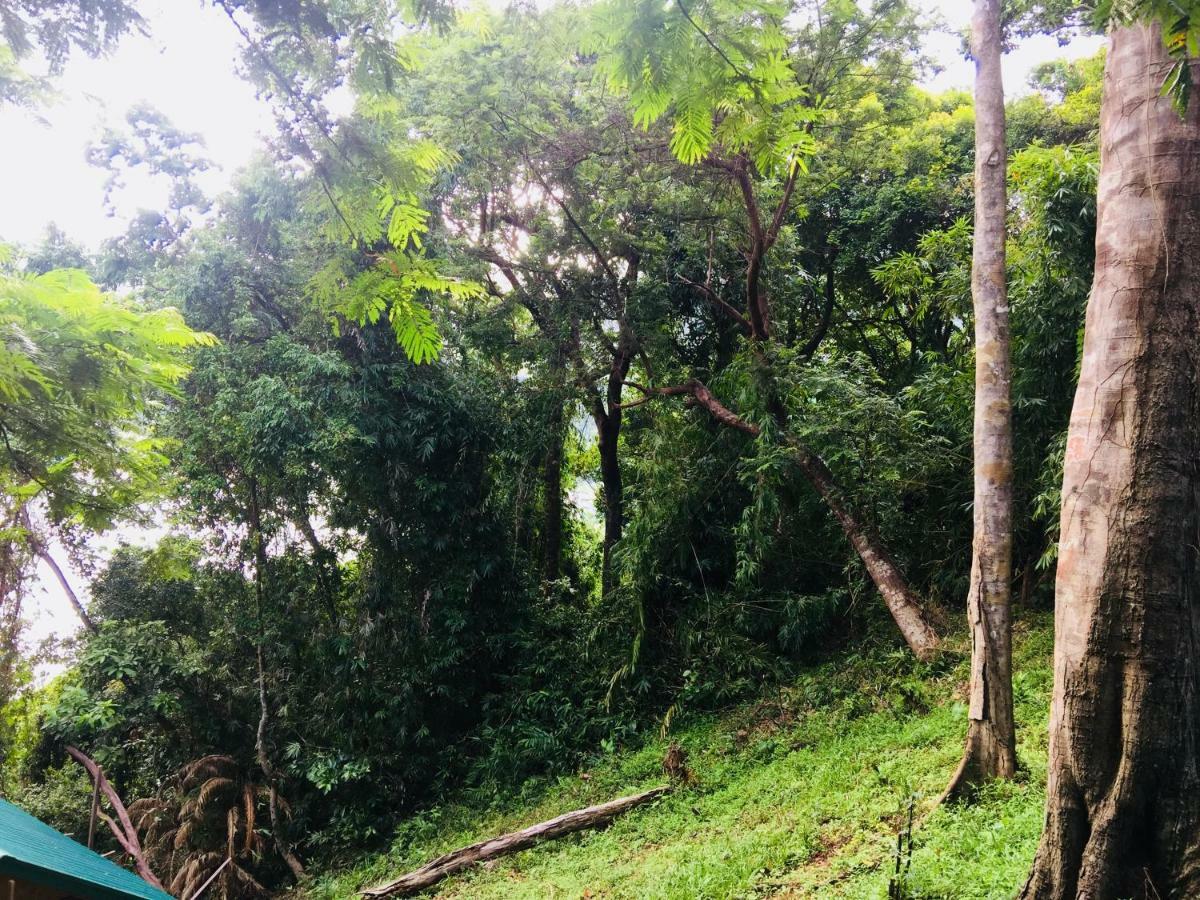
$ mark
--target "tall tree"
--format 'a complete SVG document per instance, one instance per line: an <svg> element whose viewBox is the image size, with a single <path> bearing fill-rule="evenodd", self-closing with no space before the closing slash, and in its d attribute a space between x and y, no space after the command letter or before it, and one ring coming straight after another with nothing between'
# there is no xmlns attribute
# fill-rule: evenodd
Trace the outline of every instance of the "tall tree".
<svg viewBox="0 0 1200 900"><path fill-rule="evenodd" d="M1013 458L1009 307L1006 282L1007 151L1002 67L1001 0L976 0L972 28L972 51L976 62L975 109L975 226L971 285L975 324L974 495L974 534L970 585L967 603L972 642L968 733L963 757L945 793L950 798L976 782L1015 775L1016 762L1011 671L1011 619Z"/></svg>
<svg viewBox="0 0 1200 900"><path fill-rule="evenodd" d="M772 426L795 457L798 469L832 513L863 564L910 648L921 658L933 656L940 642L919 600L871 520L840 485L826 462L793 434L778 369L779 336L766 275L767 265L791 215L797 186L819 144L814 134L842 79L869 82L880 74L874 63L890 62L896 54L888 44L895 22L912 23L906 3L884 3L865 11L850 3L828 11L820 3L804 6L798 38L786 31L787 10L773 2L734 0L690 8L681 3L671 7L612 4L600 11L602 66L615 87L629 93L636 123L649 124L669 112L673 118L671 150L683 164L701 164L716 174L717 183L736 197L744 216L738 241L742 258L740 308L722 299L709 285L695 285L742 331ZM644 397L683 396L712 415L716 422L758 437L764 429L728 406L698 377L679 385L641 387ZM848 52L839 56L830 45L830 28L847 44Z"/></svg>
<svg viewBox="0 0 1200 900"><path fill-rule="evenodd" d="M1101 155L1095 276L1087 316L1082 366L1066 448L1056 606L1055 680L1050 729L1049 780L1045 830L1023 898L1200 897L1200 596L1200 469L1200 373L1196 366L1200 306L1200 101L1183 96L1184 115L1163 92L1166 76L1178 71L1157 24L1125 24L1111 32L1101 113ZM1200 68L1194 59L1185 63L1193 77Z"/></svg>

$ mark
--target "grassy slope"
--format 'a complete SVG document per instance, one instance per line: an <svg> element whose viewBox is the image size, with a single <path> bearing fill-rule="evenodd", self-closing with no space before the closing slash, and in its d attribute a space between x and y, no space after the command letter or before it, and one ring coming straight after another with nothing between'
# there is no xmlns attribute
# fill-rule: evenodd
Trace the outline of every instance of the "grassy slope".
<svg viewBox="0 0 1200 900"><path fill-rule="evenodd" d="M940 672L920 666L903 654L881 652L841 659L815 670L769 699L688 727L674 736L687 751L697 783L623 818L605 831L573 836L500 860L493 866L441 883L440 898L697 898L773 897L886 898L905 802L915 797L918 818L928 809L958 760L966 722L962 697L967 668L961 662ZM1018 626L1015 666L1019 752L1025 771L1017 782L988 788L974 806L935 810L918 828L905 888L913 898L1007 898L1016 894L1030 863L1041 827L1052 638L1047 618ZM663 743L609 757L587 773L527 787L523 795L489 806L467 802L430 811L401 828L390 852L309 885L306 898L340 898L416 866L451 848L662 782Z"/></svg>

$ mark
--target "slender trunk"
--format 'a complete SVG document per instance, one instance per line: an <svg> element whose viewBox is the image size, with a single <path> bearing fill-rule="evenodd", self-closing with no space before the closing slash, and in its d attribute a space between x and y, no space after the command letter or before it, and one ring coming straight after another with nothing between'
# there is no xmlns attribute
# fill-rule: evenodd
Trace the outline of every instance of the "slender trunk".
<svg viewBox="0 0 1200 900"><path fill-rule="evenodd" d="M801 470L837 520L847 538L854 548L909 647L917 657L923 660L932 659L939 647L939 638L926 617L919 598L909 585L875 528L854 509L823 460L796 442L792 442Z"/></svg>
<svg viewBox="0 0 1200 900"><path fill-rule="evenodd" d="M603 401L597 398L593 413L598 432L598 446L605 518L602 548L602 596L607 596L616 587L616 577L612 558L615 545L620 541L623 533L624 509L623 483L619 452L623 415L622 400L625 381L631 367L635 345L632 334L623 322L610 369Z"/></svg>
<svg viewBox="0 0 1200 900"><path fill-rule="evenodd" d="M827 255L823 302L820 317L814 330L799 353L802 357L809 358L814 355L827 335L832 319L836 304L836 254L831 250Z"/></svg>
<svg viewBox="0 0 1200 900"><path fill-rule="evenodd" d="M250 482L250 497L249 522L253 544L254 568L254 583L258 631L256 643L256 669L260 714L255 741L256 757L268 786L268 808L272 834L279 854L298 881L304 876L304 867L292 851L284 833L277 794L277 774L271 761L267 743L270 718L270 710L266 686L264 601L267 560L266 546L262 529L261 511L256 481L252 478Z"/></svg>
<svg viewBox="0 0 1200 900"><path fill-rule="evenodd" d="M99 633L97 627L71 585L64 572L41 539L35 532L27 508L22 506L20 513L21 522L26 534L26 539L33 554L48 566L68 600L82 623L91 634Z"/></svg>
<svg viewBox="0 0 1200 900"><path fill-rule="evenodd" d="M310 519L307 504L299 503L296 510L295 523L304 537L311 551L320 589L325 600L330 623L336 627L340 620L337 605L337 594L334 583L338 574L336 554L324 546L320 540Z"/></svg>
<svg viewBox="0 0 1200 900"><path fill-rule="evenodd" d="M556 581L561 575L563 516L563 487L562 470L564 435L564 401L557 391L551 399L552 407L547 424L547 441L543 466L543 501L544 505L543 528L543 577L548 581Z"/></svg>
<svg viewBox="0 0 1200 900"><path fill-rule="evenodd" d="M94 634L98 633L98 629L70 584L63 571L42 543L34 542L33 547L35 555L50 568L65 595L82 623L90 633Z"/></svg>
<svg viewBox="0 0 1200 900"><path fill-rule="evenodd" d="M147 861L136 829L133 825L125 805L96 762L74 746L67 745L65 749L68 754L85 768L93 782L94 795L100 793L105 795L113 809L116 820L104 813L98 813L108 826L120 846L133 861L138 874L143 880L157 888L164 891L164 886L150 867ZM93 810L97 810L94 799Z"/></svg>
<svg viewBox="0 0 1200 900"><path fill-rule="evenodd" d="M602 548L602 596L608 596L614 586L614 575L612 557L614 547L621 538L623 530L623 484L618 451L621 423L620 409L616 409L613 413L605 413L598 404L594 417L598 432L598 444L604 515L604 530Z"/></svg>
<svg viewBox="0 0 1200 900"><path fill-rule="evenodd" d="M967 607L972 643L967 734L963 757L943 796L949 800L988 780L1012 777L1016 771L1016 748L1011 675L1011 625L1013 464L1009 311L1006 284L1006 172L1005 115L1001 65L1002 45L1000 0L976 0L972 29L973 54L976 61L976 109L975 220L972 283L975 323L974 514L973 553Z"/></svg>
<svg viewBox="0 0 1200 900"><path fill-rule="evenodd" d="M799 468L838 522L880 594L907 644L917 657L924 660L931 659L939 649L940 641L924 612L918 596L910 587L878 533L869 520L855 509L824 461L795 438L787 437L784 441L795 451ZM757 437L762 430L723 405L704 384L694 381L684 385L656 390L663 395L689 395L720 423Z"/></svg>
<svg viewBox="0 0 1200 900"><path fill-rule="evenodd" d="M1171 65L1159 26L1137 25L1112 31L1102 101L1096 268L1087 314L1082 364L1065 454L1060 547L1056 586L1054 691L1050 725L1048 793L1045 830L1023 897L1044 900L1129 897L1188 898L1200 896L1200 516L1200 205L1200 103L1194 97L1184 118L1158 92Z"/></svg>

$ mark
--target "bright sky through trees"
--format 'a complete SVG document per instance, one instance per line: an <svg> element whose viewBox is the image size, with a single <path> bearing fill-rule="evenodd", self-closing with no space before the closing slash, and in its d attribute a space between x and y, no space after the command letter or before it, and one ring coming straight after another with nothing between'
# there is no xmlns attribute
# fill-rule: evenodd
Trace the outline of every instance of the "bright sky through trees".
<svg viewBox="0 0 1200 900"><path fill-rule="evenodd" d="M204 188L217 193L261 145L261 135L272 133L273 125L267 105L256 98L252 86L237 76L238 38L223 15L197 0L149 0L143 5L151 35L126 37L112 57L94 60L78 55L58 82L61 101L36 116L13 107L0 109L0 168L24 174L9 184L0 211L0 239L20 243L36 242L50 222L55 222L73 238L93 247L124 230L123 214L158 205L166 188L133 181L118 199L118 217L110 218L104 214L102 192L104 175L84 162L84 149L105 125L120 126L129 107L144 100L164 112L179 128L204 135L209 156L219 166L199 177ZM962 56L958 31L966 27L970 6L960 0L926 0L926 7L941 14L951 32L932 36L929 50L944 70L927 84L931 89L970 88L973 69ZM1009 92L1021 91L1032 65L1058 55L1074 58L1094 52L1102 39L1076 40L1066 48L1056 48L1054 38L1041 37L1023 42L1005 61L1005 79Z"/></svg>
<svg viewBox="0 0 1200 900"><path fill-rule="evenodd" d="M105 215L103 197L104 173L84 162L85 147L107 126L122 127L127 109L144 100L165 113L179 129L202 134L214 167L196 178L209 193L219 193L275 129L269 107L236 72L240 40L223 14L198 0L146 0L142 8L151 34L126 37L112 56L96 60L77 55L57 81L60 102L35 114L11 106L0 109L0 169L23 174L9 181L0 211L0 241L32 244L39 240L48 224L55 223L70 237L94 249L105 239L124 232L127 217L141 207L159 208L167 186L130 178L128 187L115 197L117 216ZM926 84L932 90L970 89L974 68L962 55L961 33L970 18L970 5L962 0L926 0L925 6L945 19L947 32L930 36L928 50L943 70ZM1078 39L1060 49L1053 38L1044 36L1024 41L1004 59L1005 83L1009 94L1023 92L1029 71L1041 61L1058 57L1076 58L1094 53L1102 43L1102 38ZM77 625L74 613L49 572L39 572L39 600L29 638L34 642L50 635L71 633ZM140 536L113 534L103 544L132 539L141 544Z"/></svg>

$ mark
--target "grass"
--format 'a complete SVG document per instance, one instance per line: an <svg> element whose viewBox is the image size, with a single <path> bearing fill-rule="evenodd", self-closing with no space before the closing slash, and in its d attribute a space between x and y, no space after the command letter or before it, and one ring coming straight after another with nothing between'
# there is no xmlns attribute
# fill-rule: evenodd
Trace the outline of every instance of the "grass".
<svg viewBox="0 0 1200 900"><path fill-rule="evenodd" d="M1018 626L1014 661L1020 778L985 789L973 804L930 809L957 762L966 728L964 647L933 668L916 662L904 653L882 651L839 658L753 704L691 724L672 736L686 751L696 781L648 807L634 810L605 830L575 835L514 855L442 883L430 894L444 898L679 898L887 898L908 802L914 801L917 819L911 856L902 860L901 896L912 898L1009 898L1020 888L1033 856L1042 822L1052 639L1049 620L1039 616ZM301 896L315 900L351 897L359 889L389 879L457 846L518 828L572 809L662 783L665 741L608 756L585 773L529 785L520 793L486 803L468 800L430 810L403 825L388 852L364 860L351 870L311 880Z"/></svg>

